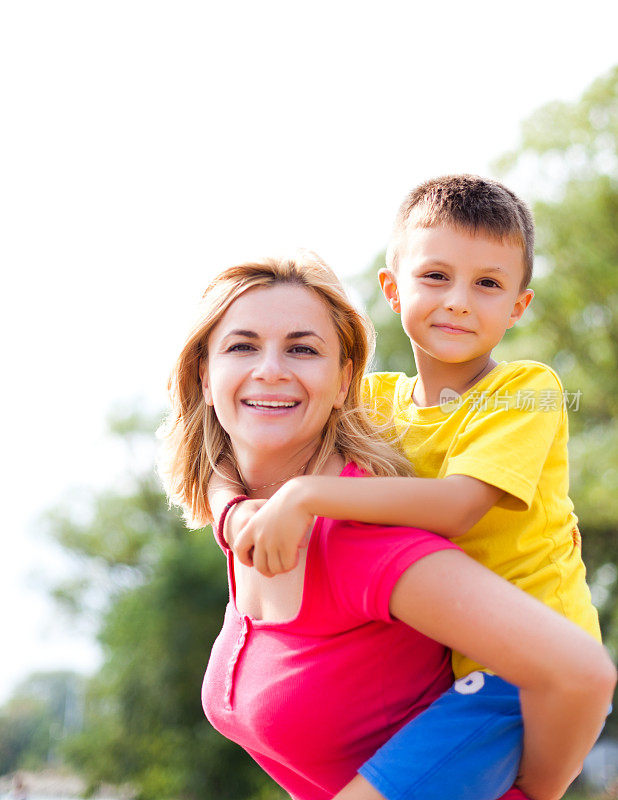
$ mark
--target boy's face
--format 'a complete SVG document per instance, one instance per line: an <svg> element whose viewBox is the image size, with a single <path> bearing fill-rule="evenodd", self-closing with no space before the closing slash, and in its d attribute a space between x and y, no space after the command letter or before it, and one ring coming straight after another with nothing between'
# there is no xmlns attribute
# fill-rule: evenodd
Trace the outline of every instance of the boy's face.
<svg viewBox="0 0 618 800"><path fill-rule="evenodd" d="M401 314L403 327L414 345L415 353L443 363L460 364L473 361L491 352L509 328L520 318L534 295L531 289L520 290L524 272L522 246L497 241L482 234L475 235L450 227L414 228L408 235L396 276L389 270L380 270L380 281L383 291L393 310Z"/></svg>

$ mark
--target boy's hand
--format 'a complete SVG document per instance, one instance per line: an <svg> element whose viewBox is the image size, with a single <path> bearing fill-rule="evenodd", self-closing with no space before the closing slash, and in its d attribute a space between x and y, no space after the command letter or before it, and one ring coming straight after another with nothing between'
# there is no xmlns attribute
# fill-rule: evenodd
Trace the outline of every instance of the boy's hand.
<svg viewBox="0 0 618 800"><path fill-rule="evenodd" d="M256 513L267 501L263 499L248 499L236 504L229 511L225 521L223 535L225 540L232 551L236 552L235 544L244 526L253 518Z"/></svg>
<svg viewBox="0 0 618 800"><path fill-rule="evenodd" d="M255 567L260 573L268 577L292 570L298 562L299 548L307 546L315 517L303 507L297 482L290 481L266 502L244 525L232 545L232 549L243 565ZM245 500L240 506L246 505Z"/></svg>

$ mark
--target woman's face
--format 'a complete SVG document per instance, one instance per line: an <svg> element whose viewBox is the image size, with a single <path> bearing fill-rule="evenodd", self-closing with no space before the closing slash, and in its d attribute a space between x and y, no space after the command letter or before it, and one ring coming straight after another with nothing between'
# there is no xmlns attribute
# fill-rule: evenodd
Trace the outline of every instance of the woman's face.
<svg viewBox="0 0 618 800"><path fill-rule="evenodd" d="M344 403L352 372L351 360L341 367L339 339L327 305L315 292L296 284L277 284L248 290L233 303L212 331L208 340L208 357L201 370L203 391L206 402L214 407L218 420L231 438L237 457L250 453L264 457L279 455L287 459L303 453L309 457L320 440L321 434L333 408L339 408Z"/></svg>

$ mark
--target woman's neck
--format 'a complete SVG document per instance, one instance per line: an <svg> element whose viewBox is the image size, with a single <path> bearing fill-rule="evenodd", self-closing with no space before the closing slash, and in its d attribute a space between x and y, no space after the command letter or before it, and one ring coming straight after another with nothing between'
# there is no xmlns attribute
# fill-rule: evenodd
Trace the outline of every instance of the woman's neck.
<svg viewBox="0 0 618 800"><path fill-rule="evenodd" d="M311 462L315 460L320 442L312 442L295 453L265 453L238 452L235 447L235 456L237 468L242 483L250 496L257 499L265 499L270 497L288 480L299 475L306 474L310 467Z"/></svg>

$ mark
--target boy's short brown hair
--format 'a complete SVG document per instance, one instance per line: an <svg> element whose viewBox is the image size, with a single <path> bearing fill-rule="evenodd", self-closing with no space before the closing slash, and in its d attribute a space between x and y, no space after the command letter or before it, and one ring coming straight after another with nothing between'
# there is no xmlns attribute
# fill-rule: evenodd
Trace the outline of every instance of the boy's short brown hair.
<svg viewBox="0 0 618 800"><path fill-rule="evenodd" d="M483 233L492 238L521 245L523 253L524 271L521 288L527 287L532 277L534 242L534 224L532 214L528 206L510 190L499 182L472 175L462 174L443 176L429 180L414 188L405 198L398 211L392 236L387 252L387 265L393 272L397 271L408 231L418 227L452 226L474 234Z"/></svg>

